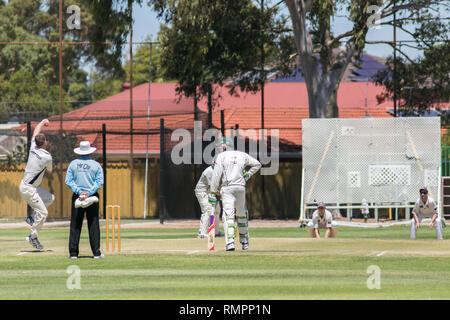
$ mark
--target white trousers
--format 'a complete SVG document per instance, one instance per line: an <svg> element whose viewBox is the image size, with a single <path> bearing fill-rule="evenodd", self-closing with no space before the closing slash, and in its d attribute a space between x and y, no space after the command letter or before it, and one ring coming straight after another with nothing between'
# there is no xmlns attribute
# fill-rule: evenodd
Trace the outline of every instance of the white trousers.
<svg viewBox="0 0 450 320"><path fill-rule="evenodd" d="M440 219L439 221L439 217L435 220L434 225L434 226L436 230L436 236L438 240L442 240L443 239L442 232L442 223ZM416 239L416 223L414 218L411 219L410 235L410 239ZM419 225L423 218L421 214L417 214Z"/></svg>
<svg viewBox="0 0 450 320"><path fill-rule="evenodd" d="M330 237L334 238L335 237L336 237L338 230L338 226L336 222L334 221L333 220L331 224L331 228ZM315 230L314 225L312 221L309 221L306 227L311 237L315 238L316 236L314 230ZM327 229L327 225L326 223L324 224L319 224L318 227L319 231L321 229Z"/></svg>
<svg viewBox="0 0 450 320"><path fill-rule="evenodd" d="M239 240L241 243L248 242L249 238L248 223L248 214L245 203L245 186L228 186L221 188L221 193L223 209L223 219L225 238L225 243L227 244L234 243L235 237L235 218L236 216L239 234Z"/></svg>
<svg viewBox="0 0 450 320"><path fill-rule="evenodd" d="M36 238L46 219L48 215L47 207L53 203L55 199L55 196L41 187L35 187L31 185L23 183L23 180L19 186L19 190L22 196L27 203L33 210L33 214L34 222L31 228L31 234L32 238Z"/></svg>
<svg viewBox="0 0 450 320"><path fill-rule="evenodd" d="M200 223L199 232L203 235L207 235L208 231L209 223L209 217L214 213L216 221L215 231L215 235L219 235L220 231L219 227L220 225L220 205L218 201L214 208L209 202L208 198L208 194L205 192L195 192L198 201L202 212L200 219Z"/></svg>
<svg viewBox="0 0 450 320"><path fill-rule="evenodd" d="M324 224L320 224L318 225L318 229L327 229L327 227L326 223ZM314 228L313 222L311 220L309 223L308 221L307 227L310 228ZM331 228L335 228L337 227L337 223L334 221L332 221Z"/></svg>

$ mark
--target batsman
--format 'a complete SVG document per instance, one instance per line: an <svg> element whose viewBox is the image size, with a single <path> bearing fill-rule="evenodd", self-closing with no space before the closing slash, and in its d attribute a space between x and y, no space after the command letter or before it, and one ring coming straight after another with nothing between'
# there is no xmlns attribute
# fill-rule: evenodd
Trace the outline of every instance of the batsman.
<svg viewBox="0 0 450 320"><path fill-rule="evenodd" d="M222 146L224 151L218 155L215 162L211 184L211 192L210 196L213 197L220 187L220 194L222 199L223 209L223 222L225 235L226 251L235 251L235 229L234 220L236 215L239 233L239 240L242 245L242 250L247 250L249 246L248 217L248 213L245 206L246 182L261 168L261 164L258 160L243 152L234 150L234 144L232 140L228 138L222 138ZM250 167L248 171L245 170Z"/></svg>

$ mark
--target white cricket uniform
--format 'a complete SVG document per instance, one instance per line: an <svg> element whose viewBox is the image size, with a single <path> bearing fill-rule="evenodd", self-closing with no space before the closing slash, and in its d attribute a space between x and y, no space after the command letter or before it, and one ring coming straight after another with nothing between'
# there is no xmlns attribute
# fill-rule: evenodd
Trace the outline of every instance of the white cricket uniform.
<svg viewBox="0 0 450 320"><path fill-rule="evenodd" d="M55 198L54 195L39 186L41 183L44 175L46 171L52 172L52 158L49 152L44 149L38 148L33 137L31 144L27 165L25 169L25 173L19 187L20 193L27 203L34 210L34 222L31 228L31 234L32 238L36 238L47 217L48 213L47 207L52 204Z"/></svg>
<svg viewBox="0 0 450 320"><path fill-rule="evenodd" d="M203 235L207 235L207 231L209 226L209 219L210 215L214 214L216 219L216 223L215 234L219 235L220 231L219 227L220 215L220 205L218 201L214 207L209 203L208 196L210 192L210 187L213 170L211 166L208 166L202 173L200 178L196 185L195 190L195 194L197 198L202 212L200 220L200 224L199 233Z"/></svg>
<svg viewBox="0 0 450 320"><path fill-rule="evenodd" d="M416 214L420 225L423 218L432 218L434 214L438 214L436 202L428 195L427 203L423 203L421 197L417 200L413 209L411 213ZM436 233L437 239L443 240L442 233L442 224L438 216L434 223L436 229ZM412 218L411 223L410 238L415 240L416 236L416 223L414 218Z"/></svg>
<svg viewBox="0 0 450 320"><path fill-rule="evenodd" d="M333 220L331 212L327 210L325 210L324 215L321 217L318 210L313 211L312 219L313 220L308 223L307 227L315 229L324 229L337 227L337 224Z"/></svg>
<svg viewBox="0 0 450 320"><path fill-rule="evenodd" d="M245 189L246 181L252 176L261 168L261 164L258 160L243 152L231 150L233 151L225 151L219 154L216 159L211 184L211 192L216 192L221 185L220 192L222 198L223 212L223 220L225 235L225 244L234 244L235 233L234 220L236 214L239 233L239 239L241 243L248 242L249 237L248 226L248 214L245 203ZM247 172L248 176L244 179L244 171L247 167L251 167Z"/></svg>

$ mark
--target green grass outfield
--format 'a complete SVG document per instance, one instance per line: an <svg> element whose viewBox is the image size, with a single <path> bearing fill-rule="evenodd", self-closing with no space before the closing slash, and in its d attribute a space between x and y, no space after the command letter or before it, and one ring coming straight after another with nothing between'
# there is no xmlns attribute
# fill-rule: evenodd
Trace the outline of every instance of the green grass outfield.
<svg viewBox="0 0 450 320"><path fill-rule="evenodd" d="M105 253L105 259L92 259L86 228L84 226L80 243L80 260L68 260L68 226L44 228L39 237L45 248L43 252L35 252L25 240L28 228L0 228L0 299L186 299L192 300L199 299L275 299L279 300L298 299L450 299L450 240L435 241L435 231L423 226L419 230L417 240L409 240L409 226L398 226L386 228L359 228L341 227L336 239L311 239L305 229L291 227L279 228L252 228L250 223L251 242L249 251L242 251L239 245L234 253L223 251L224 237L218 238L216 252L206 251L206 239L195 239L196 228L176 228L166 227L148 228L135 226L127 228L127 221L123 221L121 253ZM366 269L374 264L381 269L381 289L369 290L366 285L369 275ZM69 276L67 268L74 265L80 267L80 289L68 290L67 283ZM450 239L450 227L444 228L444 239ZM105 230L102 228L102 251L105 245Z"/></svg>

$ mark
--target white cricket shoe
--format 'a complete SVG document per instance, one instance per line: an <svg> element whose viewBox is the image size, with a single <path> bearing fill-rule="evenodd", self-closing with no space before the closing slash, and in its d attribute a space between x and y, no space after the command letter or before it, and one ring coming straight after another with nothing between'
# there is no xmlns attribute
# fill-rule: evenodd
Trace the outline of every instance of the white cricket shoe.
<svg viewBox="0 0 450 320"><path fill-rule="evenodd" d="M235 249L235 247L234 242L229 242L231 243L226 244L226 251L234 251Z"/></svg>

